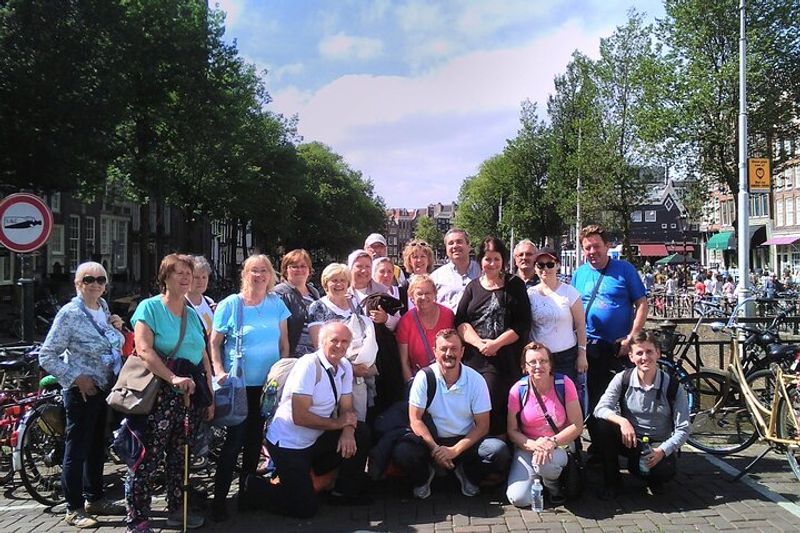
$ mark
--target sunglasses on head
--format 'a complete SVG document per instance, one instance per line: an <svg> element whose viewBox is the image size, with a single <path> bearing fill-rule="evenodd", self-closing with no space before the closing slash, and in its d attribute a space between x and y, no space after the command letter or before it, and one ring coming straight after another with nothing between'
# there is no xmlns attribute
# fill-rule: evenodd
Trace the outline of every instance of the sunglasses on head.
<svg viewBox="0 0 800 533"><path fill-rule="evenodd" d="M553 260L548 262L538 262L537 261L536 266L541 269L546 269L544 268L550 269L554 268L556 264Z"/></svg>
<svg viewBox="0 0 800 533"><path fill-rule="evenodd" d="M88 275L83 277L82 284L89 285L96 282L101 285L105 285L107 282L107 278L104 276L96 276L98 277Z"/></svg>
<svg viewBox="0 0 800 533"><path fill-rule="evenodd" d="M429 247L429 244L424 241L410 241L408 244L413 247L419 246L422 247Z"/></svg>

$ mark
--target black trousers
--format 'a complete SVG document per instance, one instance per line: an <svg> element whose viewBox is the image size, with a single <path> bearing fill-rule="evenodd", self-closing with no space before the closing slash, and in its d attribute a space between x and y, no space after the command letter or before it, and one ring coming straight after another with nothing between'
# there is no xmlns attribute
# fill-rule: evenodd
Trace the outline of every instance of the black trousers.
<svg viewBox="0 0 800 533"><path fill-rule="evenodd" d="M356 496L360 494L365 478L364 472L370 446L369 429L364 423L359 422L355 432L357 450L354 456L345 459L336 451L341 430L324 432L313 445L303 449L280 448L280 443L274 444L267 441L268 450L275 466L280 483L275 485L260 477L252 476L247 479L247 501L260 507L265 507L273 513L302 518L307 518L315 515L319 508L319 501L314 491L310 472L312 468L316 474L323 474L339 467L339 472L334 490L346 496Z"/></svg>
<svg viewBox="0 0 800 533"><path fill-rule="evenodd" d="M592 413L616 373L625 368L627 359L617 358L617 344L600 341L590 340L587 346L587 357L588 361L587 382L589 406L587 411L590 415L587 421L587 427L593 446L597 439L596 430L597 422ZM591 450L594 454L594 445Z"/></svg>
<svg viewBox="0 0 800 533"><path fill-rule="evenodd" d="M638 446L632 448L628 448L622 444L621 432L619 426L605 420L598 419L596 426L597 441L595 450L599 450L602 458L605 486L619 486L621 482L618 459L620 455L627 457L628 471L635 476L645 479L650 483L663 483L673 478L676 473L676 453L664 457L658 464L651 468L647 477L643 476L639 469L640 450Z"/></svg>

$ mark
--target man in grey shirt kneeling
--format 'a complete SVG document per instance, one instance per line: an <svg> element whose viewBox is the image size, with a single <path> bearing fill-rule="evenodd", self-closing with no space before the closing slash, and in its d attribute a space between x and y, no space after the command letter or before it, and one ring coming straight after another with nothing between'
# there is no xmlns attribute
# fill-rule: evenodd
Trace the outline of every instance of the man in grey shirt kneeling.
<svg viewBox="0 0 800 533"><path fill-rule="evenodd" d="M653 494L663 493L664 483L674 477L676 470L676 453L689 437L689 412L686 390L656 365L661 353L658 342L651 332L643 331L632 337L629 357L635 368L621 372L614 377L594 410L594 415L598 420L595 448L600 451L604 470L604 485L600 493L602 499L614 499L621 488L621 479L618 460L619 455L627 457L629 473L644 479ZM645 436L649 441L650 453L643 454Z"/></svg>

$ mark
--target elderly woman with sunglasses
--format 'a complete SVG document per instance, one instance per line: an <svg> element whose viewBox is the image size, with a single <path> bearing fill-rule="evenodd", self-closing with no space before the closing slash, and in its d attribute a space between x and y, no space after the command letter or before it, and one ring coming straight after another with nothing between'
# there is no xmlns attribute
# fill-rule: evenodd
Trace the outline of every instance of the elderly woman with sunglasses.
<svg viewBox="0 0 800 533"><path fill-rule="evenodd" d="M92 262L80 264L75 275L76 296L59 311L40 351L39 358L41 367L57 378L63 389L63 397L66 414L66 433L61 481L67 505L65 522L79 528L95 527L98 522L90 515L105 514L125 514L125 507L103 500L103 466L105 458L105 431L107 408L105 398L121 367L122 321L119 316L110 314L108 307L102 296L106 288L107 274L102 265Z"/></svg>
<svg viewBox="0 0 800 533"><path fill-rule="evenodd" d="M530 339L546 346L552 352L555 363L555 371L569 376L572 380L576 380L579 373L586 373L588 366L586 351L586 333L584 308L578 291L570 285L561 282L558 278L560 261L554 250L545 247L538 250L533 257L535 271L541 280L539 284L528 289L528 297L530 302L532 318Z"/></svg>
<svg viewBox="0 0 800 533"><path fill-rule="evenodd" d="M550 502L557 505L564 502L564 496L561 492L559 478L563 468L567 465L568 457L563 447L572 443L583 432L583 418L575 385L568 377L555 373L552 354L546 346L532 341L523 348L522 369L525 375L509 391L507 404L508 410L507 420L508 436L515 449L508 480L507 495L509 502L518 507L531 506L531 486L534 476L538 476L549 493Z"/></svg>

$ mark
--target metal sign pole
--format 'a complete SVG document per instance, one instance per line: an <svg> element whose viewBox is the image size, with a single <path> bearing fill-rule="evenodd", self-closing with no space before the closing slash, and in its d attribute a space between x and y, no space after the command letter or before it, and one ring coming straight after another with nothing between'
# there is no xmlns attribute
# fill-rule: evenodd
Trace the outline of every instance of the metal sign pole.
<svg viewBox="0 0 800 533"><path fill-rule="evenodd" d="M746 78L746 19L745 0L740 0L739 4L740 16L740 30L739 51L740 55L739 68L739 159L738 163L739 175L738 214L738 267L739 273L738 300L740 304L750 295L749 266L749 203L747 172L747 150L748 146L747 133ZM752 314L746 307L743 315L748 316Z"/></svg>
<svg viewBox="0 0 800 533"><path fill-rule="evenodd" d="M16 283L21 289L21 312L22 336L22 341L28 344L32 343L34 339L34 300L33 279L31 271L31 259L29 254L20 254L21 276Z"/></svg>

